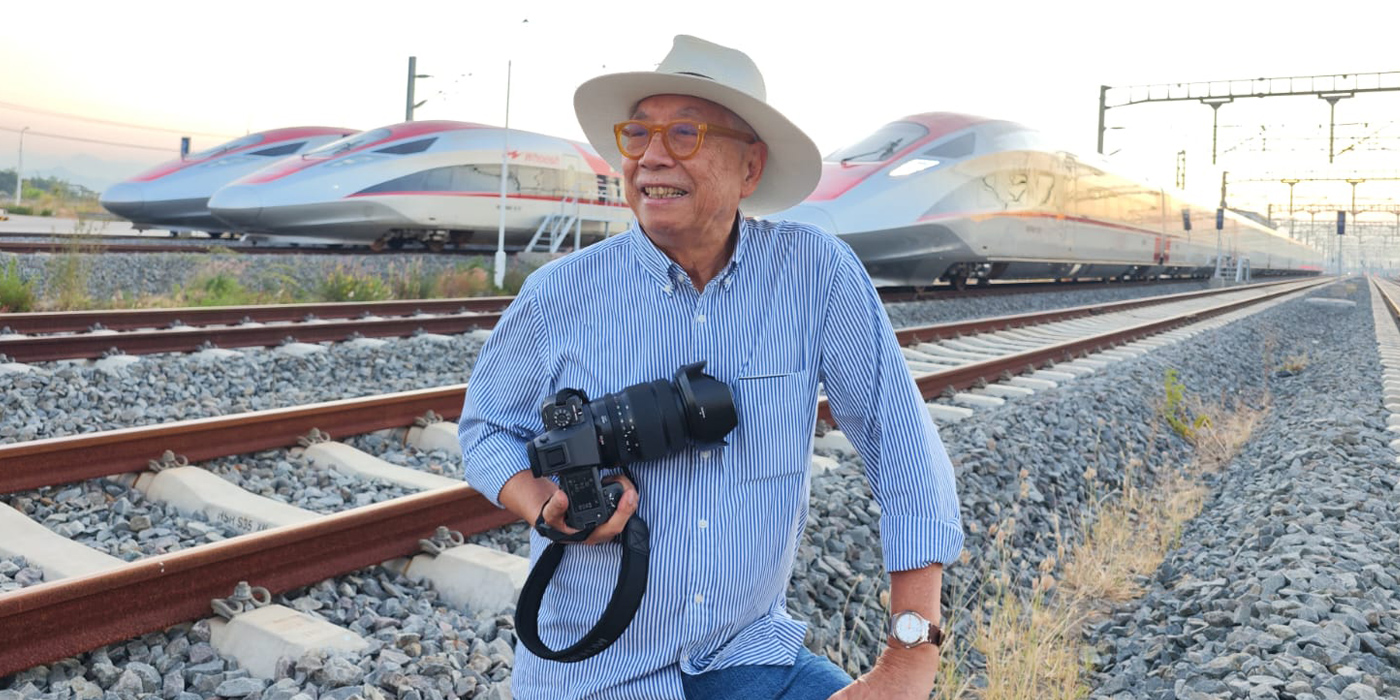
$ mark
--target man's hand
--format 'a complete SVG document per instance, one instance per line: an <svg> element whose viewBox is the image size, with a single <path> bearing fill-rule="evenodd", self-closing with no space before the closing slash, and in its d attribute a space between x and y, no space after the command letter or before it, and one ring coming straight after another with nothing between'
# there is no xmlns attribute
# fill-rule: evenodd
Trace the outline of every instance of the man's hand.
<svg viewBox="0 0 1400 700"><path fill-rule="evenodd" d="M927 700L935 686L939 657L938 648L931 645L922 645L913 649L887 647L872 670L861 676L851 685L834 694L830 700Z"/></svg>
<svg viewBox="0 0 1400 700"><path fill-rule="evenodd" d="M630 517L636 512L639 495L633 483L622 474L606 478L605 483L622 483L624 492L613 515L607 521L599 524L583 544L596 544L608 542L620 534ZM556 489L544 504L542 512L545 523L555 529L567 534L579 532L565 523L565 516L568 506L568 497L562 490Z"/></svg>

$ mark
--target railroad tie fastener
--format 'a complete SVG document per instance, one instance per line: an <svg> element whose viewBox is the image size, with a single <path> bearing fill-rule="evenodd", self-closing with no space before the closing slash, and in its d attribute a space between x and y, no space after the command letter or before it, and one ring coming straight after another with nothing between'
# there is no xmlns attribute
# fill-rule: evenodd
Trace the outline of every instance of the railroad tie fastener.
<svg viewBox="0 0 1400 700"><path fill-rule="evenodd" d="M271 601L270 591L262 587L253 587L246 581L240 581L235 587L233 595L224 599L215 599L211 601L211 607L216 614L228 620L232 620L237 614L254 610L269 605Z"/></svg>
<svg viewBox="0 0 1400 700"><path fill-rule="evenodd" d="M461 532L449 529L445 526L438 526L432 538L419 540L420 549L423 553L435 557L448 549L465 544L465 539Z"/></svg>
<svg viewBox="0 0 1400 700"><path fill-rule="evenodd" d="M303 447L309 447L312 445L332 441L332 437L329 433L313 427L306 435L298 438L298 444Z"/></svg>
<svg viewBox="0 0 1400 700"><path fill-rule="evenodd" d="M414 427L425 428L433 424L444 422L444 419L434 411L430 410L424 414L414 419Z"/></svg>
<svg viewBox="0 0 1400 700"><path fill-rule="evenodd" d="M185 456L176 454L169 450L165 450L162 456L159 460L153 459L148 461L148 470L158 473L169 469L189 466L189 461Z"/></svg>

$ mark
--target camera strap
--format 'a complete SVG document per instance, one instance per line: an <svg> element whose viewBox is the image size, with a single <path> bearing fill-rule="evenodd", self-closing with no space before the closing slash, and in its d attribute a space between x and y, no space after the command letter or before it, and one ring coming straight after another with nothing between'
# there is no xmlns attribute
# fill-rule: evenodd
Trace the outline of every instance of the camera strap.
<svg viewBox="0 0 1400 700"><path fill-rule="evenodd" d="M549 649L540 639L538 631L538 615L544 593L562 559L567 545L557 542L551 543L532 568L519 596L515 619L515 633L530 652L541 658L561 662L578 662L594 656L613 644L631 623L639 607L646 587L649 565L649 528L639 515L633 514L627 522L621 535L623 550L617 583L601 617L581 640L562 650Z"/></svg>

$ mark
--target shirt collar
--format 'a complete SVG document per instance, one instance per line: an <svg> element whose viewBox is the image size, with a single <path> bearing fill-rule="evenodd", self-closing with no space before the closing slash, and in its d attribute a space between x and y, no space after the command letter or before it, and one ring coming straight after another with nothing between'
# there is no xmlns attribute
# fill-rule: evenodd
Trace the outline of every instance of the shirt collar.
<svg viewBox="0 0 1400 700"><path fill-rule="evenodd" d="M676 281L684 278L685 272L649 239L640 226L640 222L635 219L627 233L631 238L631 243L635 258L649 276L668 294L672 292ZM737 212L731 233L736 232L738 238L734 252L730 260L721 270L713 282L718 282L726 289L750 246L752 221L743 217L742 212Z"/></svg>

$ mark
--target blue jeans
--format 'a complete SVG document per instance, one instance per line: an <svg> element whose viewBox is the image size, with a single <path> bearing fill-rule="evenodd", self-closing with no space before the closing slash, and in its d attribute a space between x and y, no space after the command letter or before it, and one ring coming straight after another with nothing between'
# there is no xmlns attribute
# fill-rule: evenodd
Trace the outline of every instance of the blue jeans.
<svg viewBox="0 0 1400 700"><path fill-rule="evenodd" d="M816 655L801 646L793 666L771 665L737 666L695 675L681 675L686 700L825 700L854 681L849 675L825 657Z"/></svg>

